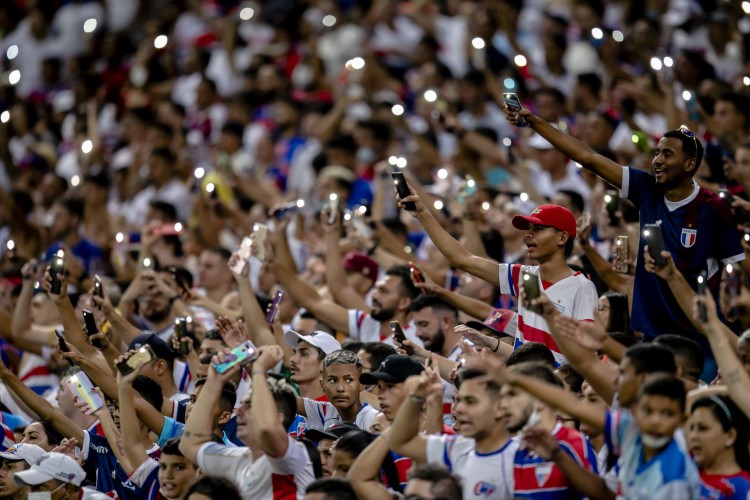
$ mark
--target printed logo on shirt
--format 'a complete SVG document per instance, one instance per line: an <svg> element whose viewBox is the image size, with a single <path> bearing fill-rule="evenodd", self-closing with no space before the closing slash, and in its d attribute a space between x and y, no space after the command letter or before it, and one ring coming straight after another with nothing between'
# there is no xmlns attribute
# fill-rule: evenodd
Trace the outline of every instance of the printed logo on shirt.
<svg viewBox="0 0 750 500"><path fill-rule="evenodd" d="M697 230L683 228L681 234L681 242L684 247L688 248L692 247L695 243L697 238Z"/></svg>
<svg viewBox="0 0 750 500"><path fill-rule="evenodd" d="M552 304L560 313L564 313L566 309L562 304L553 302Z"/></svg>
<svg viewBox="0 0 750 500"><path fill-rule="evenodd" d="M543 463L535 466L535 473L538 484L540 487L544 485L550 477L553 469L553 463Z"/></svg>
<svg viewBox="0 0 750 500"><path fill-rule="evenodd" d="M482 481L475 484L474 491L474 495L479 495L490 496L496 491L497 487L493 484Z"/></svg>

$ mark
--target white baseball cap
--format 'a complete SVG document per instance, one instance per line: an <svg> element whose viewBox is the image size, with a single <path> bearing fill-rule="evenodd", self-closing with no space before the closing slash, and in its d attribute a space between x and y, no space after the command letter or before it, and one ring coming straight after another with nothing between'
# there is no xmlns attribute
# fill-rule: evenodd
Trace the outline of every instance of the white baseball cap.
<svg viewBox="0 0 750 500"><path fill-rule="evenodd" d="M322 350L326 355L342 349L341 345L333 336L328 333L320 331L315 331L307 335L301 334L291 330L285 332L284 339L292 348L296 348L300 341L303 341L312 345Z"/></svg>
<svg viewBox="0 0 750 500"><path fill-rule="evenodd" d="M44 449L36 445L28 443L19 443L15 444L4 452L0 452L0 458L11 461L18 461L25 460L30 465L36 464L41 457L46 453Z"/></svg>
<svg viewBox="0 0 750 500"><path fill-rule="evenodd" d="M80 486L86 476L82 467L71 458L66 455L55 452L50 452L41 456L35 465L31 465L30 469L14 474L14 479L17 484L30 486L42 484L54 479L66 483L70 483L76 486Z"/></svg>

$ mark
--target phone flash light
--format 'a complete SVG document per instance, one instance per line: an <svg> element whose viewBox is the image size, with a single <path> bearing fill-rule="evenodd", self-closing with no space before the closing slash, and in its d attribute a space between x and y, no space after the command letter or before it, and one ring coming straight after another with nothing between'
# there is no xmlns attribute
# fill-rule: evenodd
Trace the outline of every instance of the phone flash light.
<svg viewBox="0 0 750 500"><path fill-rule="evenodd" d="M335 193L331 193L329 196L329 200L332 201L336 201L338 199L338 195Z"/></svg>
<svg viewBox="0 0 750 500"><path fill-rule="evenodd" d="M519 67L525 67L527 64L527 60L525 56L519 54L514 57L514 63Z"/></svg>
<svg viewBox="0 0 750 500"><path fill-rule="evenodd" d="M644 237L648 237L650 235L650 231L645 229L643 233Z"/></svg>
<svg viewBox="0 0 750 500"><path fill-rule="evenodd" d="M475 37L472 41L472 45L474 49L479 50L484 49L485 47L485 42L482 38L478 37Z"/></svg>
<svg viewBox="0 0 750 500"><path fill-rule="evenodd" d="M401 169L405 168L407 166L407 162L406 158L402 157L399 157L396 163L396 166Z"/></svg>
<svg viewBox="0 0 750 500"><path fill-rule="evenodd" d="M0 122L5 123L7 123L10 119L10 112L7 110L6 110L1 113L0 114Z"/></svg>
<svg viewBox="0 0 750 500"><path fill-rule="evenodd" d="M438 96L436 91L429 89L431 90L426 90L423 95L424 98L426 102L432 103L436 101Z"/></svg>
<svg viewBox="0 0 750 500"><path fill-rule="evenodd" d="M603 30L598 27L596 27L591 30L591 34L593 38L597 40L601 40L603 38L604 34Z"/></svg>
<svg viewBox="0 0 750 500"><path fill-rule="evenodd" d="M490 207L491 207L490 203L485 201L486 202L483 202L481 206L482 210L486 212L489 211Z"/></svg>
<svg viewBox="0 0 750 500"><path fill-rule="evenodd" d="M440 168L437 172L437 177L442 180L443 180L447 179L448 175L448 173L447 169L444 168Z"/></svg>
<svg viewBox="0 0 750 500"><path fill-rule="evenodd" d="M326 27L331 27L335 25L337 21L336 17L332 15L328 15L324 16L322 20L322 24Z"/></svg>
<svg viewBox="0 0 750 500"><path fill-rule="evenodd" d="M93 18L89 18L84 22L83 27L83 31L86 33L91 33L95 31L97 26L97 20Z"/></svg>
<svg viewBox="0 0 750 500"><path fill-rule="evenodd" d="M154 40L154 47L157 49L162 49L166 47L168 41L168 37L165 35L158 35Z"/></svg>
<svg viewBox="0 0 750 500"><path fill-rule="evenodd" d="M726 267L726 271L729 275L730 274L734 272L734 268L732 264L728 264Z"/></svg>
<svg viewBox="0 0 750 500"><path fill-rule="evenodd" d="M91 140L87 139L83 141L81 145L81 149L82 153L87 154L91 152L93 148L93 144Z"/></svg>
<svg viewBox="0 0 750 500"><path fill-rule="evenodd" d="M115 239L117 242L118 243L122 243L124 240L124 234L121 232L120 232L116 234Z"/></svg>
<svg viewBox="0 0 750 500"><path fill-rule="evenodd" d="M524 192L519 195L520 200L524 202L528 201L529 197L527 193Z"/></svg>
<svg viewBox="0 0 750 500"><path fill-rule="evenodd" d="M296 204L298 208L303 208L305 205L305 201L302 199L298 199L296 203Z"/></svg>
<svg viewBox="0 0 750 500"><path fill-rule="evenodd" d="M702 276L698 276L697 281L700 285L701 284L704 282L704 277Z"/></svg>
<svg viewBox="0 0 750 500"><path fill-rule="evenodd" d="M443 202L440 200L436 200L434 203L434 208L437 210L442 210L444 206Z"/></svg>
<svg viewBox="0 0 750 500"><path fill-rule="evenodd" d="M611 195L608 194L604 196L604 200L606 203L610 203L612 200L612 199Z"/></svg>
<svg viewBox="0 0 750 500"><path fill-rule="evenodd" d="M8 251L12 251L15 247L15 244L13 240L12 239L7 241L6 246Z"/></svg>
<svg viewBox="0 0 750 500"><path fill-rule="evenodd" d="M684 92L683 90L682 96L683 100L688 101L690 101L692 97L692 93L690 91L686 90Z"/></svg>
<svg viewBox="0 0 750 500"><path fill-rule="evenodd" d="M208 193L211 193L215 191L215 185L212 183L208 183L205 188Z"/></svg>
<svg viewBox="0 0 750 500"><path fill-rule="evenodd" d="M750 242L750 234L745 234L743 238L744 238L744 241L749 242Z"/></svg>
<svg viewBox="0 0 750 500"><path fill-rule="evenodd" d="M197 167L194 171L194 175L196 179L202 179L205 174L205 169L202 167Z"/></svg>
<svg viewBox="0 0 750 500"><path fill-rule="evenodd" d="M239 14L239 18L243 21L249 21L254 15L254 11L251 7L246 7L241 10Z"/></svg>
<svg viewBox="0 0 750 500"><path fill-rule="evenodd" d="M180 224L179 222L174 224L174 231L177 232L178 232L182 231L183 227L181 223Z"/></svg>
<svg viewBox="0 0 750 500"><path fill-rule="evenodd" d="M145 267L149 267L151 264L151 259L147 257L143 259L143 266Z"/></svg>
<svg viewBox="0 0 750 500"><path fill-rule="evenodd" d="M658 71L662 69L663 65L662 61L658 58L653 56L650 60L650 64L653 70Z"/></svg>
<svg viewBox="0 0 750 500"><path fill-rule="evenodd" d="M396 116L400 116L404 114L404 108L401 104L396 104L392 106L391 110L392 114Z"/></svg>

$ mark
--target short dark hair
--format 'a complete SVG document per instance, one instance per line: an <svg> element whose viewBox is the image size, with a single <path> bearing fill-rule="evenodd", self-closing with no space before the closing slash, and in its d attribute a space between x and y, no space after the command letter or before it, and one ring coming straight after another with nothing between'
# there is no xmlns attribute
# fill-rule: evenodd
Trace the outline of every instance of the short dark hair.
<svg viewBox="0 0 750 500"><path fill-rule="evenodd" d="M562 379L564 383L570 387L571 393L580 394L582 390L582 386L584 379L573 367L571 364L567 364L559 366L555 371L556 375Z"/></svg>
<svg viewBox="0 0 750 500"><path fill-rule="evenodd" d="M85 210L85 204L82 198L78 197L67 197L61 199L58 203L73 216L83 219L84 214Z"/></svg>
<svg viewBox="0 0 750 500"><path fill-rule="evenodd" d="M575 242L575 238L570 234L568 232L568 238L565 243L564 248L564 255L566 259L572 255L572 250L573 252Z"/></svg>
<svg viewBox="0 0 750 500"><path fill-rule="evenodd" d="M161 158L162 159L169 164L173 165L177 159L170 149L162 147L159 148L156 148L151 151L151 157Z"/></svg>
<svg viewBox="0 0 750 500"><path fill-rule="evenodd" d="M565 95L561 91L556 88L547 86L549 87L542 87L534 91L532 96L534 100L543 95L547 95L551 97L556 100L559 105L564 106L566 105L566 100Z"/></svg>
<svg viewBox="0 0 750 500"><path fill-rule="evenodd" d="M181 439L180 435L169 439L160 449L160 453L163 455L172 455L177 456L184 457L184 454L180 451L179 446Z"/></svg>
<svg viewBox="0 0 750 500"><path fill-rule="evenodd" d="M410 470L407 475L408 480L423 480L431 483L430 493L436 497L446 500L462 500L463 496L462 491L461 479L442 466L435 464L426 463L417 465Z"/></svg>
<svg viewBox="0 0 750 500"><path fill-rule="evenodd" d="M377 369L387 357L397 353L393 346L379 342L368 342L361 345L361 350L363 350L370 356L371 366L373 370Z"/></svg>
<svg viewBox="0 0 750 500"><path fill-rule="evenodd" d="M309 484L306 490L306 494L315 493L325 493L323 500L358 500L358 497L352 486L347 480L341 478L325 477L316 480Z"/></svg>
<svg viewBox="0 0 750 500"><path fill-rule="evenodd" d="M464 368L457 371L456 377L457 387L469 380L475 379L486 376L488 372L478 369L468 368ZM496 383L490 380L486 382L485 387L486 392L495 399L499 397L501 387Z"/></svg>
<svg viewBox="0 0 750 500"><path fill-rule="evenodd" d="M222 477L207 475L203 475L186 491L185 498L189 498L191 494L196 493L205 495L211 498L220 498L223 500L242 500L239 490L233 482Z"/></svg>
<svg viewBox="0 0 750 500"><path fill-rule="evenodd" d="M672 334L663 334L656 337L654 341L657 344L662 345L673 351L675 358L675 363L678 364L678 357L682 363L683 374L694 379L699 379L703 372L705 360L702 349L696 341L682 335Z"/></svg>
<svg viewBox="0 0 750 500"><path fill-rule="evenodd" d="M133 382L133 389L140 394L140 396L156 409L161 411L163 400L163 391L161 386L152 378L142 375L138 375Z"/></svg>
<svg viewBox="0 0 750 500"><path fill-rule="evenodd" d="M216 254L220 256L223 260L228 262L231 258L232 254L229 250L223 247L219 246L213 246L205 249L203 251Z"/></svg>
<svg viewBox="0 0 750 500"><path fill-rule="evenodd" d="M177 220L177 210L173 204L162 200L153 200L149 202L150 208L155 211L159 213L167 219L167 220L163 222L171 222Z"/></svg>
<svg viewBox="0 0 750 500"><path fill-rule="evenodd" d="M553 369L556 365L554 355L550 349L544 344L537 342L525 342L513 351L506 361L506 365L510 366L521 363L538 361L543 363Z"/></svg>
<svg viewBox="0 0 750 500"><path fill-rule="evenodd" d="M555 375L552 368L546 363L538 361L529 361L513 365L511 368L515 373L527 376L561 388L564 388L562 381Z"/></svg>
<svg viewBox="0 0 750 500"><path fill-rule="evenodd" d="M441 311L451 315L452 317L457 318L458 314L456 307L450 304L437 295L435 294L421 294L413 300L409 308L409 312L416 312L429 307L435 310Z"/></svg>
<svg viewBox="0 0 750 500"><path fill-rule="evenodd" d="M626 350L625 355L631 362L634 368L636 374L663 372L674 374L676 370L675 357L673 351L666 347L655 343L641 343L631 346Z"/></svg>
<svg viewBox="0 0 750 500"><path fill-rule="evenodd" d="M683 381L673 374L667 373L654 373L648 377L638 390L637 400L639 401L646 396L661 396L679 402L681 412L684 412L686 400L686 391Z"/></svg>
<svg viewBox="0 0 750 500"><path fill-rule="evenodd" d="M392 276L401 278L402 282L401 284L403 292L404 292L407 298L414 300L421 294L421 290L415 286L411 279L410 267L407 265L396 265L386 271L386 276Z"/></svg>
<svg viewBox="0 0 750 500"><path fill-rule="evenodd" d="M570 200L571 205L579 212L583 212L585 209L585 201L583 197L579 192L572 190L559 190L558 193L567 196Z"/></svg>
<svg viewBox="0 0 750 500"><path fill-rule="evenodd" d="M230 381L226 381L222 387L219 403L222 411L232 412L236 404L237 396L235 384ZM195 388L205 385L207 378L203 377L195 381Z"/></svg>
<svg viewBox="0 0 750 500"><path fill-rule="evenodd" d="M694 175L700 166L704 155L704 149L700 140L691 132L692 136L687 135L678 129L678 130L669 131L663 135L664 138L674 138L679 140L682 144L682 151L690 158L694 158L697 164L690 174Z"/></svg>
<svg viewBox="0 0 750 500"><path fill-rule="evenodd" d="M244 134L244 127L241 123L234 121L227 121L222 127L221 132L224 134L234 135L235 137L242 138Z"/></svg>
<svg viewBox="0 0 750 500"><path fill-rule="evenodd" d="M284 418L283 423L284 429L289 429L296 417L297 407L296 393L290 384L283 379L279 379L272 377L268 377L267 382L277 407L277 410L283 414Z"/></svg>
<svg viewBox="0 0 750 500"><path fill-rule="evenodd" d="M600 94L602 86L602 81L600 77L595 73L585 73L577 75L577 83L588 88L593 94L597 96Z"/></svg>

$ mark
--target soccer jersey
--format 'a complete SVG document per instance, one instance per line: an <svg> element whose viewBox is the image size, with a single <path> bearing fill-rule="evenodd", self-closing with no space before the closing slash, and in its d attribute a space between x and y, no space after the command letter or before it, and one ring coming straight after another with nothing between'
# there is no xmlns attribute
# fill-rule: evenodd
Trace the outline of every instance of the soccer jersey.
<svg viewBox="0 0 750 500"><path fill-rule="evenodd" d="M130 481L139 488L143 499L150 500L167 500L159 491L160 485L158 478L158 463L156 460L149 458L140 465L130 476Z"/></svg>
<svg viewBox="0 0 750 500"><path fill-rule="evenodd" d="M108 443L106 438L95 434L89 431L84 431L81 447L84 461L93 463L96 469L96 489L101 492L116 491L118 498L136 500L141 498L138 488L131 482Z"/></svg>
<svg viewBox="0 0 750 500"><path fill-rule="evenodd" d="M468 500L487 500L494 499L498 500L513 497L513 465L514 457L518 448L518 443L516 439L511 439L499 449L490 453L476 453L475 440L460 436L427 436L426 455L428 463L442 464L449 470L462 478L463 490L463 499Z"/></svg>
<svg viewBox="0 0 750 500"><path fill-rule="evenodd" d="M197 465L206 473L226 478L234 482L240 489L243 499L250 500L303 500L307 486L315 479L311 460L304 444L288 437L288 445L285 455L277 459L264 455L257 459L253 458L251 450L245 447L231 448L212 442L206 443L199 448L197 455Z"/></svg>
<svg viewBox="0 0 750 500"><path fill-rule="evenodd" d="M306 430L312 429L323 430L332 424L343 421L338 412L331 402L323 402L304 398L304 404L306 416ZM374 418L379 412L367 403L362 403L362 407L355 417L354 425L368 432Z"/></svg>
<svg viewBox="0 0 750 500"><path fill-rule="evenodd" d="M643 446L640 432L630 412L607 412L605 420L605 440L609 448L620 457L617 493L619 499L646 498L650 500L693 499L699 498L701 482L697 468L688 454L674 437L665 448L647 462L643 462Z"/></svg>
<svg viewBox="0 0 750 500"><path fill-rule="evenodd" d="M747 500L750 496L750 476L747 471L741 471L740 473L732 475L712 475L701 471L700 476L702 481L700 495L700 500Z"/></svg>
<svg viewBox="0 0 750 500"><path fill-rule="evenodd" d="M571 494L571 484L562 471L551 461L546 460L528 450L519 448L514 457L514 496L533 500L545 500L574 498ZM564 426L558 422L551 432L561 449L575 460L582 467L595 473L597 472L596 455L590 443L581 432Z"/></svg>
<svg viewBox="0 0 750 500"><path fill-rule="evenodd" d="M594 284L578 271L576 273L555 283L544 282L543 276L539 276L544 291L556 309L562 314L581 320L593 321L594 311L598 303L598 297ZM517 326L514 349L526 342L539 342L547 346L553 352L557 365L568 363L552 338L549 326L543 316L528 310L519 302L518 307ZM499 264L499 280L501 292L517 296L522 271L539 274L539 266L525 266L518 264Z"/></svg>
<svg viewBox="0 0 750 500"><path fill-rule="evenodd" d="M348 314L349 336L357 339L363 342L382 342L389 345L394 345L391 336L382 336L381 331L382 323L372 318L370 314L360 310L354 309L349 309ZM424 345L416 335L416 327L411 321L406 325L402 325L405 336L410 340L420 346Z"/></svg>
<svg viewBox="0 0 750 500"><path fill-rule="evenodd" d="M623 167L623 178L621 195L632 201L639 210L641 231L645 224L660 224L663 236L665 249L671 253L677 268L694 288L700 271L707 271L709 288L716 297L721 277L721 265L744 260L744 252L741 246L739 234L733 221L729 205L717 195L696 185L693 195L679 202L669 202L665 200L663 187L657 185L653 176L637 169ZM632 303L632 310L639 313L630 315L633 330L642 332L647 340L665 332L688 336L701 344L709 352L706 339L700 335L679 306L666 281L645 270L643 256L645 241L641 237L639 244Z"/></svg>
<svg viewBox="0 0 750 500"><path fill-rule="evenodd" d="M303 437L307 429L306 424L306 418L298 414L295 417L295 419L290 426L287 432L292 437ZM325 394L315 399L315 401L323 402L327 402L329 400Z"/></svg>

